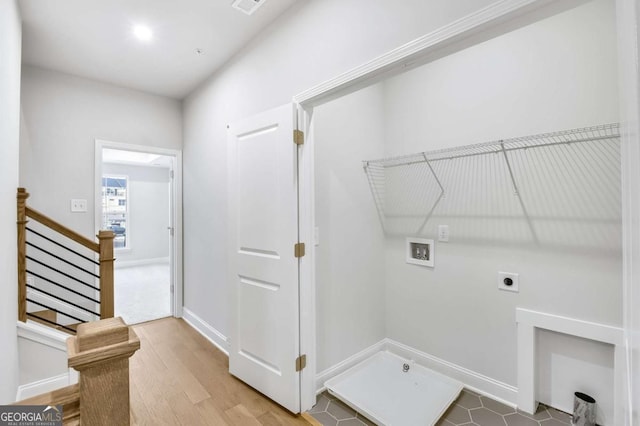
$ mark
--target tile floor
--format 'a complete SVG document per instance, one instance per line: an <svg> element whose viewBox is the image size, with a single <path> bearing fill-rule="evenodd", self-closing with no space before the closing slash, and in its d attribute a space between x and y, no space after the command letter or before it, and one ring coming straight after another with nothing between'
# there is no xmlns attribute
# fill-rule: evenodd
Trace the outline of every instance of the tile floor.
<svg viewBox="0 0 640 426"><path fill-rule="evenodd" d="M494 426L565 426L570 425L571 418L568 414L540 404L538 411L535 415L530 415L465 389L437 424L439 426L463 425ZM324 426L357 426L374 424L326 392L318 397L318 403L308 412Z"/></svg>

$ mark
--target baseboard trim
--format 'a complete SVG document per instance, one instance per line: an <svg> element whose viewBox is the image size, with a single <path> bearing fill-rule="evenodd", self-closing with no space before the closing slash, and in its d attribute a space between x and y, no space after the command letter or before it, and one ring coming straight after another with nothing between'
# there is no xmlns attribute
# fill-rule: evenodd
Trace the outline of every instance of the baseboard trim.
<svg viewBox="0 0 640 426"><path fill-rule="evenodd" d="M187 308L183 306L183 314L182 319L190 325L194 329L210 341L215 346L226 355L229 356L228 341L226 336L207 323Z"/></svg>
<svg viewBox="0 0 640 426"><path fill-rule="evenodd" d="M450 362L441 359L388 338L382 340L316 375L317 394L326 390L325 382L343 372L379 351L388 351L403 358L410 359L423 366L460 381L466 388L515 408L517 404L518 388L483 375Z"/></svg>
<svg viewBox="0 0 640 426"><path fill-rule="evenodd" d="M317 374L316 377L317 394L324 392L326 389L325 382L338 375L380 351L385 350L386 340L388 339L384 339L379 341L333 366Z"/></svg>
<svg viewBox="0 0 640 426"><path fill-rule="evenodd" d="M77 373L70 369L69 372L34 382L18 386L16 397L16 401L20 401L24 399L29 398L64 387L77 383L78 377Z"/></svg>
<svg viewBox="0 0 640 426"><path fill-rule="evenodd" d="M27 296L34 300L34 301L58 310L58 311L67 313L86 322L97 321L99 318L75 307L39 292L38 290L27 288ZM58 324L63 325L78 323L78 321L63 314L57 314L58 319L57 320ZM27 310L28 312L46 309L41 306L27 302Z"/></svg>
<svg viewBox="0 0 640 426"><path fill-rule="evenodd" d="M67 352L66 340L70 337L70 335L47 326L28 320L27 322L17 321L17 335L22 338L30 340L47 346L64 352Z"/></svg>
<svg viewBox="0 0 640 426"><path fill-rule="evenodd" d="M167 264L171 261L169 257L161 257L163 258L158 258L144 259L123 261L117 260L114 262L114 266L116 269L133 267L150 265L155 264Z"/></svg>

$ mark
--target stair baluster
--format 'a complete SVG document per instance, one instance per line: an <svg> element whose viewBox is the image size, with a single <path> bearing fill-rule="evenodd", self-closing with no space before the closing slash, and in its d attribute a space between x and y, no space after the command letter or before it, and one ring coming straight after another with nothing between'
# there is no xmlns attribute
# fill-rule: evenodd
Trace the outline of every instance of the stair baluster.
<svg viewBox="0 0 640 426"><path fill-rule="evenodd" d="M62 225L26 205L30 194L23 188L18 188L17 195L18 291L18 319L23 322L30 318L39 322L73 334L77 324L69 324L70 321L86 322L86 314L92 319L105 319L114 317L114 231L101 230L97 236L98 242L89 239ZM85 255L69 247L69 239L72 244L78 244L81 250L90 250L91 255ZM27 303L38 308L38 312L28 312ZM29 219L42 228L28 227ZM28 282L28 274L39 283ZM98 278L101 285L95 284ZM60 318L67 318L66 323ZM95 270L97 265L99 272Z"/></svg>

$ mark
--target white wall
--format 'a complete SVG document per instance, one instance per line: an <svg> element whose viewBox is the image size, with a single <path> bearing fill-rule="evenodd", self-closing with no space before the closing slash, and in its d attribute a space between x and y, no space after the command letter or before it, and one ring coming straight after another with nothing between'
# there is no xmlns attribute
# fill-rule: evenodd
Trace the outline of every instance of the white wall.
<svg viewBox="0 0 640 426"><path fill-rule="evenodd" d="M360 165L363 159L381 157L384 151L384 108L382 86L373 86L319 107L313 112L317 125L314 132L315 144L315 180L316 225L319 231L319 244L316 249L317 372L321 372L385 337L385 302L384 237L365 175Z"/></svg>
<svg viewBox="0 0 640 426"><path fill-rule="evenodd" d="M538 400L549 404L555 401L555 406L567 412L572 413L573 392L578 391L588 394L596 399L597 407L597 425L614 425L612 416L614 411L613 401L614 377L612 373L614 366L614 346L604 343L553 332L545 330L537 330Z"/></svg>
<svg viewBox="0 0 640 426"><path fill-rule="evenodd" d="M184 103L184 215L185 231L184 252L185 306L225 336L230 330L228 302L226 224L227 201L226 196L226 124L288 102L298 93L363 63L396 47L490 4L492 0L463 0L454 2L441 0L407 0L402 2L387 0L323 0L319 1L301 1L250 44L223 68L189 96Z"/></svg>
<svg viewBox="0 0 640 426"><path fill-rule="evenodd" d="M21 41L22 35L21 20L17 0L0 1L0 76L0 148L0 232L3 236L0 243L0 285L2 296L0 304L0 340L2 347L0 354L0 405L12 402L15 398L18 379L17 337L16 332L17 311L16 230L16 189L18 185L18 157L20 122L20 84L21 62Z"/></svg>
<svg viewBox="0 0 640 426"><path fill-rule="evenodd" d="M405 236L414 235L429 209L422 209L422 216L387 219L385 336L501 382L516 387L516 306L621 326L621 209L618 147L596 154L592 148L576 146L510 155L521 191L540 241L533 240L501 158L491 156L433 164L447 192L421 235L437 240L437 224L450 224L451 242L436 244L436 266L432 269L405 264ZM358 198L367 188L360 161L524 135L618 121L614 2L600 0L500 37L317 108L314 113L316 144L316 223L321 225L321 244L317 254L318 362L343 360L353 348L343 350L325 336L340 335L343 342L360 337L356 328L338 327L332 319L345 311L341 293L335 288L340 276L348 277L339 290L365 285L369 271L357 264L344 261L343 247L357 242L359 225L351 216L332 214L341 202L344 211L358 211L369 231L381 229L364 211L373 207L372 197ZM613 424L613 347L550 332L538 333L539 400L571 412L573 391L582 390L598 399L599 424ZM389 192L401 192L415 200L422 192L404 168L385 169L387 206L397 214L399 198ZM497 291L497 271L520 272L521 288L520 294ZM369 94L380 88L385 106L383 117L368 112L378 104ZM385 132L385 154L372 152L380 140L367 133L371 130ZM378 267L382 259L377 251L367 252L370 267ZM328 224L343 238L323 240ZM333 165L340 173L335 181L326 174ZM357 326L367 334L375 322ZM329 259L333 251L340 251L343 259ZM392 182L392 173L397 173L404 180ZM371 293L363 298L368 304L373 299ZM364 320L378 319L382 311Z"/></svg>
<svg viewBox="0 0 640 426"><path fill-rule="evenodd" d="M228 334L229 326L226 262L226 123L290 101L292 95L484 6L491 2L444 2L334 1L301 2L185 100L185 306L223 334ZM390 239L387 266L388 270L403 269L406 279L398 286L386 289L387 309L394 312L387 320L387 335L510 384L515 382L515 343L514 299L529 301L531 306L543 310L566 310L571 314L613 324L620 324L620 256L588 256L581 252L556 253L553 273L538 266L550 258L547 252L531 247L514 250L499 244L479 251L478 246L451 244L438 250L438 271L448 271L453 281L465 283L464 291L451 286L448 280L437 279L437 288L425 286L425 270L407 268L403 259L393 255L403 249L400 242ZM614 34L609 27L603 37L593 41L593 35L580 33L574 41L587 40L607 48L598 50L594 67L580 69L583 79L578 86L559 82L574 69L564 70L552 62L537 62L534 54L547 48L516 48L508 43L503 47L511 55L525 61L519 69L509 68L510 56L493 57L496 61L467 63L468 74L488 77L491 84L515 84L525 89L516 94L483 90L486 81L478 78L465 99L463 90L453 91L463 95L463 101L437 106L459 110L459 117L436 129L433 120L413 117L411 124L436 130L439 137L433 145L409 139L407 144L394 145L387 153L421 150L617 120ZM516 269L523 274L523 291L517 296L496 292L495 273L498 269ZM597 312L592 317L593 299L586 308L571 300L586 275L584 285L600 290L607 285ZM585 59L582 51L558 50L545 31L538 35L542 46L552 46L553 60L564 62ZM574 89L578 97L571 100L597 115L572 116L558 95ZM551 68L560 72L557 79L529 79L532 69L543 71ZM529 121L529 108L523 102L524 94L534 94L533 101L538 107L535 118ZM438 317L448 301L474 314L466 316L452 309ZM501 106L502 117L493 103L498 95L510 96L510 104ZM424 324L445 324L445 328L435 327L433 336L426 337ZM492 348L489 354L468 359L477 347ZM603 21L594 23L594 33L611 22L610 12ZM473 126L463 118L478 114L492 121L476 120ZM465 328L466 340L444 331ZM478 274L470 288L467 265ZM441 308L433 312L434 319L424 314L436 302ZM595 91L604 101L594 106L591 95ZM573 26L566 26L559 31L571 38ZM492 308L489 320L479 322L488 307ZM419 321L404 321L397 313L405 309L405 316ZM598 274L590 275L580 270L586 265ZM614 242L620 239L619 230L611 236ZM551 291L538 291L531 282ZM434 68L435 72L446 79L448 75ZM584 90L587 82L595 85ZM402 112L411 112L406 105ZM531 44L533 36L525 37Z"/></svg>
<svg viewBox="0 0 640 426"><path fill-rule="evenodd" d="M69 372L67 351L51 347L24 337L18 337L20 358L19 381L20 385L27 385L36 382L49 379Z"/></svg>
<svg viewBox="0 0 640 426"><path fill-rule="evenodd" d="M621 115L626 128L624 137L622 173L623 177L623 203L624 239L624 322L627 361L623 380L626 400L617 408L628 424L636 425L640 424L640 277L637 273L640 269L640 198L640 170L637 166L640 159L640 82L638 77L640 73L638 58L640 58L640 6L635 0L617 0L617 15L619 27L624 30L620 32L620 64L620 83L629 95L621 99Z"/></svg>
<svg viewBox="0 0 640 426"><path fill-rule="evenodd" d="M127 226L127 236L130 245L128 249L120 250L116 248L116 267L123 262L169 258L170 250L170 236L167 228L170 224L170 214L169 169L158 167L150 167L115 164L103 164L103 174L111 174L119 176L127 176L129 187L127 193L128 197L129 219Z"/></svg>
<svg viewBox="0 0 640 426"><path fill-rule="evenodd" d="M23 68L22 103L23 130L20 145L20 185L26 187L30 194L29 205L90 238L95 233L94 222L94 163L95 139L165 148L182 149L182 128L181 101L114 86L48 70L28 66ZM88 213L70 213L70 202L71 198L88 200Z"/></svg>
<svg viewBox="0 0 640 426"><path fill-rule="evenodd" d="M18 323L19 380L20 385L14 400L22 400L73 384L77 382L78 373L68 367L68 361L66 341L69 337L69 334L29 321L25 323Z"/></svg>
<svg viewBox="0 0 640 426"><path fill-rule="evenodd" d="M617 63L614 1L606 0L592 2L456 53L387 81L389 126L387 126L387 155L396 155L450 147L618 121ZM591 26L571 19L589 21Z"/></svg>
<svg viewBox="0 0 640 426"><path fill-rule="evenodd" d="M514 166L516 176L523 176L520 189L540 239L534 242L523 219L511 220L500 216L513 213L523 217L505 174L509 197L502 206L486 203L497 187L484 187L492 181L474 178L483 164L470 161L454 175L444 175L445 189L458 185L438 207L422 235L437 239L437 224L450 225L450 243L436 243L435 269L405 264L404 235L390 235L387 248L387 337L502 382L516 387L516 306L617 326L622 322L621 231L618 158L609 160L613 177L607 190L595 188L584 170L595 174L604 160L572 157L574 148L562 148L537 157L530 151L528 161ZM386 111L386 155L397 155L618 121L616 36L614 2L599 0L429 64L385 83ZM549 374L540 377L540 389L548 389L552 380L556 391L539 394L542 401L571 412L573 381ZM516 294L497 290L497 271L520 272L520 293ZM605 425L612 422L612 389L598 382L596 396L606 408ZM541 347L564 354L573 341L567 337L564 344L548 344L541 335ZM611 349L595 346L589 357L611 357ZM596 378L581 364L585 386ZM545 371L559 371L553 363ZM612 364L604 367L612 378ZM494 175L501 171L494 165L490 170ZM584 361L598 367L591 359Z"/></svg>

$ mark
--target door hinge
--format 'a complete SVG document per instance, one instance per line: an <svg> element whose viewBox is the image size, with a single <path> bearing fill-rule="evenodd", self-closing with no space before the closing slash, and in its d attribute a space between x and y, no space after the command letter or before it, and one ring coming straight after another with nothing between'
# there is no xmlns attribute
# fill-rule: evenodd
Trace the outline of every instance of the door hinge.
<svg viewBox="0 0 640 426"><path fill-rule="evenodd" d="M306 366L306 355L300 355L296 360L296 372L298 372L305 368Z"/></svg>
<svg viewBox="0 0 640 426"><path fill-rule="evenodd" d="M301 130L294 129L293 132L293 140L296 145L303 145L304 143L304 132L300 131Z"/></svg>
<svg viewBox="0 0 640 426"><path fill-rule="evenodd" d="M304 256L305 254L305 243L296 243L294 246L294 254L296 258L300 258Z"/></svg>
<svg viewBox="0 0 640 426"><path fill-rule="evenodd" d="M174 170L170 170L170 178L173 179L174 179L175 175L174 174Z"/></svg>

